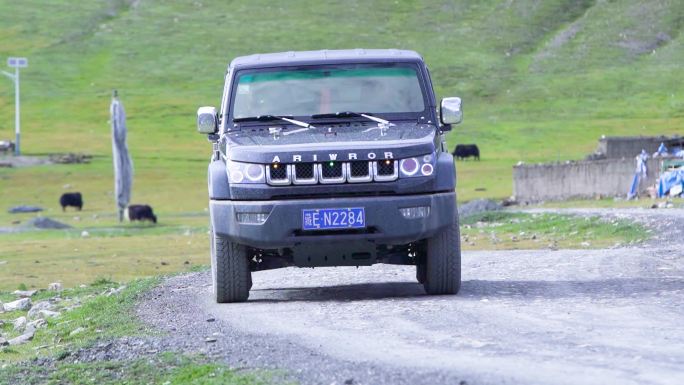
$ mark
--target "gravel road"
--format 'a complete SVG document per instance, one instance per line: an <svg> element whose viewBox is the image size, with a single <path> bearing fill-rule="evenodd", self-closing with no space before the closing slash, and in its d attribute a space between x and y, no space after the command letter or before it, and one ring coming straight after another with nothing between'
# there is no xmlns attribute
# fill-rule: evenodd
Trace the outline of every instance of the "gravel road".
<svg viewBox="0 0 684 385"><path fill-rule="evenodd" d="M256 273L249 303L216 305L212 300L209 273L195 273L169 279L142 302L137 312L154 327L170 332L161 341L162 348L204 352L237 367L282 369L288 378L308 384L684 384L684 210L609 210L567 210L571 213L629 218L646 223L657 231L654 240L637 247L589 250L489 251L467 252L463 255L463 284L459 296L427 296L415 279L414 267L383 265L361 268L281 269Z"/></svg>

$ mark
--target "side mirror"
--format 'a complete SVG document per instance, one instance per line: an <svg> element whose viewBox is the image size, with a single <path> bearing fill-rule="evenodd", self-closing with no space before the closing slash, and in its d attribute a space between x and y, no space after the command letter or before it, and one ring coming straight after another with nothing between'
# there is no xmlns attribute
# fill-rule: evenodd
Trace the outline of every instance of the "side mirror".
<svg viewBox="0 0 684 385"><path fill-rule="evenodd" d="M204 106L199 108L197 112L197 129L199 133L206 134L212 134L216 133L218 129L217 113L215 107Z"/></svg>
<svg viewBox="0 0 684 385"><path fill-rule="evenodd" d="M441 123L447 126L449 125L461 123L463 118L462 107L462 102L461 98L457 97L449 97L447 98L443 98L440 105L440 117Z"/></svg>

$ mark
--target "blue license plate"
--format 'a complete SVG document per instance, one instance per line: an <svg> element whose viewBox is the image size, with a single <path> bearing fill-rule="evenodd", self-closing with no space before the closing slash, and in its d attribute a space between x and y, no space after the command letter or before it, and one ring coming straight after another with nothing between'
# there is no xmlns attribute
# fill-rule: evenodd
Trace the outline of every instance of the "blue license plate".
<svg viewBox="0 0 684 385"><path fill-rule="evenodd" d="M302 230L346 229L361 228L366 228L365 216L365 212L364 208L331 208L327 209L306 209L302 210Z"/></svg>

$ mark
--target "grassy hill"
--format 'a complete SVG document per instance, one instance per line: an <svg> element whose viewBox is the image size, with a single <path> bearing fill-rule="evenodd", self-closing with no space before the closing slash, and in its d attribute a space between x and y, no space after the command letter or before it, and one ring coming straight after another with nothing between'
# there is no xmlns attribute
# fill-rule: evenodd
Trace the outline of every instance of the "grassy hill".
<svg viewBox="0 0 684 385"><path fill-rule="evenodd" d="M91 165L0 170L0 192L3 204L40 203L52 206L65 183L87 194L86 205L96 210L113 210L108 109L112 88L119 90L129 118L129 141L136 169L134 201L151 203L162 212L199 211L206 207L205 176L209 147L204 137L194 133L194 112L199 105L218 105L226 65L233 56L258 52L330 48L389 47L417 50L427 59L439 96L459 95L465 99L465 122L449 134L449 144L476 142L481 148L482 162L459 162L459 194L462 201L481 196L503 197L511 194L511 166L518 161L539 161L578 158L593 150L599 135L641 135L683 133L684 111L684 6L681 1L498 0L480 1L290 1L286 2L199 0L186 1L116 0L64 1L0 0L0 60L12 55L29 57L30 67L22 72L23 148L25 153L84 152L97 156ZM9 80L0 80L0 138L13 138L13 90Z"/></svg>

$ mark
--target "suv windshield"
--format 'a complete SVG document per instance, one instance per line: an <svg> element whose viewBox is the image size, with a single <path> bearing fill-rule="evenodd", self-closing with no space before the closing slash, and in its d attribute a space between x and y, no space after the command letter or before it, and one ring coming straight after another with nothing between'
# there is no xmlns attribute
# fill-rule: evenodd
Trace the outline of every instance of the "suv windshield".
<svg viewBox="0 0 684 385"><path fill-rule="evenodd" d="M390 63L381 64L347 64L324 66L301 67L242 71L238 74L234 94L233 119L267 115L304 116L333 113L341 111L361 111L374 114L409 113L417 113L425 111L425 103L416 66L410 64Z"/></svg>

